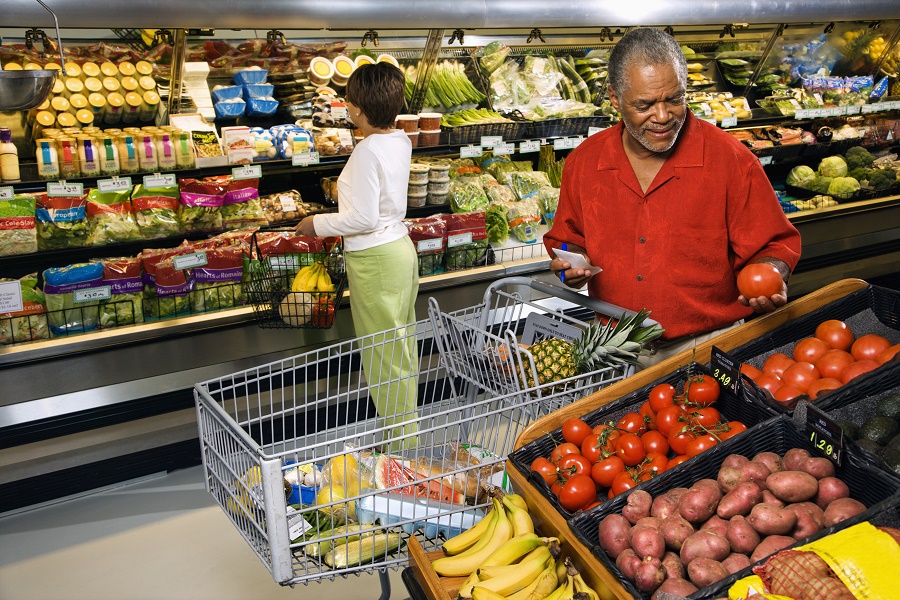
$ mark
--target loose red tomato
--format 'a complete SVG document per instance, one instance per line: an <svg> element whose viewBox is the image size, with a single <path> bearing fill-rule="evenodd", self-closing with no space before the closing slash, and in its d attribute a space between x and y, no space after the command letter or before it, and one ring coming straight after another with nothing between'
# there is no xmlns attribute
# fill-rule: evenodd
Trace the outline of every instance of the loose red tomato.
<svg viewBox="0 0 900 600"><path fill-rule="evenodd" d="M648 452L645 460L641 463L640 467L643 472L649 472L654 476L658 475L667 470L669 461L665 454Z"/></svg>
<svg viewBox="0 0 900 600"><path fill-rule="evenodd" d="M797 362L784 372L781 378L783 383L793 385L800 389L805 394L812 382L822 377L818 370L813 364L805 362Z"/></svg>
<svg viewBox="0 0 900 600"><path fill-rule="evenodd" d="M703 407L694 409L688 411L688 415L691 421L706 427L710 427L719 423L721 419L720 411L712 407Z"/></svg>
<svg viewBox="0 0 900 600"><path fill-rule="evenodd" d="M761 370L747 363L741 364L740 372L747 377L753 381L755 381L762 374Z"/></svg>
<svg viewBox="0 0 900 600"><path fill-rule="evenodd" d="M599 485L605 487L609 487L612 485L614 478L625 470L625 465L621 458L614 455L608 457L593 465L591 472L592 479Z"/></svg>
<svg viewBox="0 0 900 600"><path fill-rule="evenodd" d="M814 337L810 337L801 340L795 345L793 353L793 359L798 362L806 362L814 364L817 360L827 352L832 349L826 342Z"/></svg>
<svg viewBox="0 0 900 600"><path fill-rule="evenodd" d="M334 321L335 311L334 303L331 299L325 298L321 298L312 306L311 323L314 327L325 328L331 327Z"/></svg>
<svg viewBox="0 0 900 600"><path fill-rule="evenodd" d="M549 460L554 464L558 463L561 458L572 453L579 454L580 450L579 447L572 443L567 442L556 446L550 455Z"/></svg>
<svg viewBox="0 0 900 600"><path fill-rule="evenodd" d="M610 491L611 497L619 494L635 487L638 483L630 472L626 470L616 476L613 481Z"/></svg>
<svg viewBox="0 0 900 600"><path fill-rule="evenodd" d="M681 418L686 418L686 413L682 407L674 405L663 409L657 414L657 427L659 432L664 436L668 436L672 429L681 422Z"/></svg>
<svg viewBox="0 0 900 600"><path fill-rule="evenodd" d="M688 431L684 431L684 427L675 427L670 433L667 439L669 443L671 450L677 454L686 454L688 445L696 436L692 433Z"/></svg>
<svg viewBox="0 0 900 600"><path fill-rule="evenodd" d="M625 433L616 440L616 455L623 460L626 466L633 466L638 464L647 455L641 439L638 435L631 433Z"/></svg>
<svg viewBox="0 0 900 600"><path fill-rule="evenodd" d="M563 486L566 482L564 478L559 478L553 482L550 487L551 493L558 497L562 490Z"/></svg>
<svg viewBox="0 0 900 600"><path fill-rule="evenodd" d="M669 460L667 466L667 470L669 470L688 460L689 456L683 454L682 455L678 455Z"/></svg>
<svg viewBox="0 0 900 600"><path fill-rule="evenodd" d="M739 421L730 421L726 424L728 428L727 430L717 434L721 442L731 438L740 433L747 430L747 426Z"/></svg>
<svg viewBox="0 0 900 600"><path fill-rule="evenodd" d="M577 418L570 418L565 420L562 426L562 433L564 440L580 447L585 438L592 433L592 428L582 420Z"/></svg>
<svg viewBox="0 0 900 600"><path fill-rule="evenodd" d="M848 325L840 320L833 319L824 321L817 326L815 333L815 337L829 344L832 348L849 351L854 341L855 337L852 331Z"/></svg>
<svg viewBox="0 0 900 600"><path fill-rule="evenodd" d="M881 352L890 348L891 344L886 338L876 334L867 334L858 338L853 344L850 351L851 355L858 361L867 360L875 360Z"/></svg>
<svg viewBox="0 0 900 600"><path fill-rule="evenodd" d="M779 377L764 373L757 379L756 383L759 387L766 390L773 395L783 383Z"/></svg>
<svg viewBox="0 0 900 600"><path fill-rule="evenodd" d="M581 455L572 453L562 457L557 465L559 471L564 477L568 479L576 475L590 475L592 464L588 459Z"/></svg>
<svg viewBox="0 0 900 600"><path fill-rule="evenodd" d="M674 404L673 399L677 390L672 385L665 383L656 386L651 390L648 396L648 400L651 408L657 414L661 409Z"/></svg>
<svg viewBox="0 0 900 600"><path fill-rule="evenodd" d="M792 400L804 394L805 392L793 384L785 384L778 388L773 396L776 401L783 404L788 405L792 404Z"/></svg>
<svg viewBox="0 0 900 600"><path fill-rule="evenodd" d="M655 453L666 455L670 448L666 437L660 432L651 430L642 435L641 438L644 447L648 454Z"/></svg>
<svg viewBox="0 0 900 600"><path fill-rule="evenodd" d="M883 364L893 359L897 354L900 350L900 344L895 344L897 345L892 346L878 354L876 360L879 364Z"/></svg>
<svg viewBox="0 0 900 600"><path fill-rule="evenodd" d="M854 362L854 359L850 353L846 351L837 349L832 349L827 352L818 359L815 363L816 368L820 371L821 378L839 378L841 374L847 366Z"/></svg>
<svg viewBox="0 0 900 600"><path fill-rule="evenodd" d="M701 453L718 444L719 442L716 437L710 434L705 434L697 437L688 443L686 454L689 458Z"/></svg>
<svg viewBox="0 0 900 600"><path fill-rule="evenodd" d="M740 293L747 299L756 298L763 296L767 298L782 293L784 282L779 271L775 266L768 263L751 263L744 267L738 275L737 280L737 286Z"/></svg>
<svg viewBox="0 0 900 600"><path fill-rule="evenodd" d="M603 447L604 444L600 442L600 436L595 434L591 434L584 439L581 448L581 453L586 459L592 463L595 463L601 460L605 455Z"/></svg>
<svg viewBox="0 0 900 600"><path fill-rule="evenodd" d="M846 384L853 379L859 376L878 368L878 363L872 360L861 360L853 363L847 367L841 375L841 380L843 384Z"/></svg>
<svg viewBox="0 0 900 600"><path fill-rule="evenodd" d="M640 413L634 412L628 412L617 422L617 428L625 432L641 435L647 431L647 427L643 417Z"/></svg>
<svg viewBox="0 0 900 600"><path fill-rule="evenodd" d="M557 478L557 467L547 459L543 457L538 457L530 464L530 471L540 475L548 486L553 484Z"/></svg>
<svg viewBox="0 0 900 600"><path fill-rule="evenodd" d="M596 490L596 486L593 480L587 475L575 475L568 480L562 487L559 496L560 505L570 511L577 511L596 501L597 499Z"/></svg>
<svg viewBox="0 0 900 600"><path fill-rule="evenodd" d="M763 365L762 372L766 374L780 378L785 370L796 362L783 353L775 353L768 358Z"/></svg>
<svg viewBox="0 0 900 600"><path fill-rule="evenodd" d="M720 387L717 381L710 376L702 374L690 377L685 387L688 402L701 406L709 406L715 402L719 397L720 391Z"/></svg>
<svg viewBox="0 0 900 600"><path fill-rule="evenodd" d="M843 385L840 380L833 378L822 378L812 383L807 391L810 398L814 400Z"/></svg>
<svg viewBox="0 0 900 600"><path fill-rule="evenodd" d="M639 408L639 413L644 419L645 426L647 430L657 430L656 415L650 406L649 401L645 401Z"/></svg>

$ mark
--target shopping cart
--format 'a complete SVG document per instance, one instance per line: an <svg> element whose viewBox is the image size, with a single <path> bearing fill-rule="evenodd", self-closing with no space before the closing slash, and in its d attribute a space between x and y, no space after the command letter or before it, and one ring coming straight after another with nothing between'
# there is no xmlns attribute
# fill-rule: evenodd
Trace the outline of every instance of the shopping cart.
<svg viewBox="0 0 900 600"><path fill-rule="evenodd" d="M553 337L571 341L578 338L588 322L594 319L596 313L615 318L636 313L614 305L593 299L560 286L546 284L530 278L512 277L496 281L487 288L483 302L476 306L451 313L442 312L436 299L429 298L429 313L439 352L448 371L487 394L497 396L518 393L522 398L543 397L542 411L550 411L632 374L634 367L627 365L611 366L544 384L537 384L526 375L537 373L534 357L527 347L534 343ZM654 320L646 319L644 325L655 324ZM542 294L540 300L531 298Z"/></svg>

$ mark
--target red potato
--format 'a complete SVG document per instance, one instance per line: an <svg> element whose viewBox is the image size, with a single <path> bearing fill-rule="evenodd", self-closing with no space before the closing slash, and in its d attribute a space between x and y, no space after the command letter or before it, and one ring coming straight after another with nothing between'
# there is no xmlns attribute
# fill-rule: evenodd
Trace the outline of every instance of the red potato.
<svg viewBox="0 0 900 600"><path fill-rule="evenodd" d="M741 483L746 482L755 482L761 489L765 489L765 479L771 474L767 466L761 463L750 461L738 467L729 467L721 468L718 475L717 480L720 489L723 493L727 493L731 491Z"/></svg>
<svg viewBox="0 0 900 600"><path fill-rule="evenodd" d="M694 560L687 565L687 569L689 580L700 588L703 588L729 576L729 574L726 568L718 561L702 557Z"/></svg>
<svg viewBox="0 0 900 600"><path fill-rule="evenodd" d="M630 536L631 524L622 516L618 514L610 514L605 517L598 527L598 533L600 546L613 558L617 558L626 548L630 548Z"/></svg>
<svg viewBox="0 0 900 600"><path fill-rule="evenodd" d="M650 516L662 519L666 519L673 515L678 515L678 499L671 497L668 493L657 496L653 501L650 512Z"/></svg>
<svg viewBox="0 0 900 600"><path fill-rule="evenodd" d="M779 507L784 507L785 503L774 496L772 492L767 489L762 491L761 498L761 503L763 503Z"/></svg>
<svg viewBox="0 0 900 600"><path fill-rule="evenodd" d="M665 495L676 502L680 501L681 497L689 491L689 489L684 487L677 487L669 490Z"/></svg>
<svg viewBox="0 0 900 600"><path fill-rule="evenodd" d="M679 515L666 518L660 526L660 530L666 543L666 547L677 552L680 550L685 540L696 531L689 522Z"/></svg>
<svg viewBox="0 0 900 600"><path fill-rule="evenodd" d="M751 564L749 557L744 554L736 553L732 553L721 562L730 575L736 573L750 566Z"/></svg>
<svg viewBox="0 0 900 600"><path fill-rule="evenodd" d="M635 523L633 529L641 526L654 528L658 530L663 520L655 517L644 517L640 519Z"/></svg>
<svg viewBox="0 0 900 600"><path fill-rule="evenodd" d="M738 468L747 463L751 460L745 456L738 454L731 454L724 459L722 463L720 468Z"/></svg>
<svg viewBox="0 0 900 600"><path fill-rule="evenodd" d="M765 481L771 474L771 472L765 464L758 462L751 461L741 467L742 475L742 481L749 481L757 484L760 488L762 490L766 489Z"/></svg>
<svg viewBox="0 0 900 600"><path fill-rule="evenodd" d="M711 517L715 512L720 498L717 490L707 489L694 489L683 495L679 503L679 514L689 522L693 524L703 523Z"/></svg>
<svg viewBox="0 0 900 600"><path fill-rule="evenodd" d="M777 535L773 535L764 538L750 556L751 563L754 563L783 549L797 542L793 537Z"/></svg>
<svg viewBox="0 0 900 600"><path fill-rule="evenodd" d="M755 504L759 503L762 498L762 492L757 484L750 482L744 482L739 484L722 498L717 507L717 515L723 519L727 520L736 515L747 515Z"/></svg>
<svg viewBox="0 0 900 600"><path fill-rule="evenodd" d="M631 546L642 560L648 557L662 558L665 552L666 545L662 535L658 529L643 526L641 527L636 527L632 530L631 541Z"/></svg>
<svg viewBox="0 0 900 600"><path fill-rule="evenodd" d="M691 594L698 591L698 588L693 584L685 579L666 579L660 587L659 587L651 598L651 600L659 600L665 595L671 594L677 597L686 597Z"/></svg>
<svg viewBox="0 0 900 600"><path fill-rule="evenodd" d="M666 579L684 579L686 575L685 568L678 554L668 550L663 557L661 562L666 573Z"/></svg>
<svg viewBox="0 0 900 600"><path fill-rule="evenodd" d="M716 515L714 515L700 526L700 531L711 531L723 537L724 537L728 527L728 521Z"/></svg>
<svg viewBox="0 0 900 600"><path fill-rule="evenodd" d="M801 502L814 498L818 490L818 481L813 475L803 471L782 471L770 475L766 480L766 487L780 500L786 503Z"/></svg>
<svg viewBox="0 0 900 600"><path fill-rule="evenodd" d="M775 473L784 470L781 456L773 452L760 452L752 458L752 462L758 462L764 464L769 469L770 473Z"/></svg>
<svg viewBox="0 0 900 600"><path fill-rule="evenodd" d="M813 500L818 507L823 510L835 500L842 498L846 498L850 496L850 490L846 483L835 477L824 477L818 481L818 491Z"/></svg>
<svg viewBox="0 0 900 600"><path fill-rule="evenodd" d="M626 506L622 509L621 513L632 525L636 524L638 520L644 517L650 516L650 511L653 500L652 496L648 492L641 490L635 490L628 493Z"/></svg>
<svg viewBox="0 0 900 600"><path fill-rule="evenodd" d="M634 580L637 570L641 563L641 559L632 548L627 548L617 557L615 562L616 566L622 574L630 580Z"/></svg>
<svg viewBox="0 0 900 600"><path fill-rule="evenodd" d="M690 490L707 489L716 497L717 501L721 498L722 494L721 490L719 488L717 481L713 479L700 479L691 486Z"/></svg>
<svg viewBox="0 0 900 600"><path fill-rule="evenodd" d="M801 463L806 459L811 457L810 453L806 450L801 448L793 448L786 452L782 460L783 468L786 470L798 470Z"/></svg>
<svg viewBox="0 0 900 600"><path fill-rule="evenodd" d="M799 470L812 475L815 479L820 480L826 477L834 477L836 473L834 464L826 458L820 457L810 457L800 463Z"/></svg>
<svg viewBox="0 0 900 600"><path fill-rule="evenodd" d="M638 589L644 592L653 592L665 581L665 571L659 559L654 557L649 557L644 559L638 567L635 576L635 584Z"/></svg>
<svg viewBox="0 0 900 600"><path fill-rule="evenodd" d="M752 527L762 536L781 535L788 535L793 529L797 521L797 515L793 512L784 508L766 504L757 504L752 510L747 520Z"/></svg>
<svg viewBox="0 0 900 600"><path fill-rule="evenodd" d="M801 540L819 531L823 528L824 513L821 508L811 502L801 502L787 505L784 509L793 511L797 516L797 522L790 536L797 540Z"/></svg>
<svg viewBox="0 0 900 600"><path fill-rule="evenodd" d="M756 548L760 544L761 539L758 533L750 524L744 516L736 515L730 519L728 528L725 536L730 545L733 552L740 553L749 556Z"/></svg>
<svg viewBox="0 0 900 600"><path fill-rule="evenodd" d="M850 498L840 498L830 503L824 511L824 526L828 527L857 515L865 511L867 507L857 500Z"/></svg>
<svg viewBox="0 0 900 600"><path fill-rule="evenodd" d="M730 544L725 538L713 532L707 531L698 531L686 539L680 551L680 556L684 564L688 565L694 560L701 557L719 561L725 558L731 553Z"/></svg>

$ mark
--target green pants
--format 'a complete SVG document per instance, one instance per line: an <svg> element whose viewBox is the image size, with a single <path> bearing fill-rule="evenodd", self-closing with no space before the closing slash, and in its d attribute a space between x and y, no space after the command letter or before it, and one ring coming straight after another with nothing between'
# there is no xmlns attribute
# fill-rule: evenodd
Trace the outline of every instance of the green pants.
<svg viewBox="0 0 900 600"><path fill-rule="evenodd" d="M391 451L418 446L417 419L418 355L414 331L405 327L416 323L415 305L418 289L418 260L414 246L408 236L396 241L360 251L346 251L345 260L351 294L350 299L356 337L375 336L364 342L361 352L362 364L372 400L385 428L399 422L412 421L405 426L392 428L385 432L385 440L389 440Z"/></svg>

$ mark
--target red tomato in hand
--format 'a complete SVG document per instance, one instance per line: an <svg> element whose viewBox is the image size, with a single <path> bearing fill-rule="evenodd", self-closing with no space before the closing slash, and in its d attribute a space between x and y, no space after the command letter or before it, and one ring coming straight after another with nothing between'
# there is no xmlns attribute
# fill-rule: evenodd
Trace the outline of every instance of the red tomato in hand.
<svg viewBox="0 0 900 600"><path fill-rule="evenodd" d="M893 359L896 354L900 351L900 344L895 344L897 345L892 346L878 354L876 360L879 364L883 364Z"/></svg>
<svg viewBox="0 0 900 600"><path fill-rule="evenodd" d="M683 430L683 427L675 427L670 433L667 439L669 443L671 450L677 454L687 454L688 444L695 439L696 436L692 433Z"/></svg>
<svg viewBox="0 0 900 600"><path fill-rule="evenodd" d="M782 353L775 353L768 358L763 365L762 372L766 374L780 378L785 370L789 367L794 364L795 361Z"/></svg>
<svg viewBox="0 0 900 600"><path fill-rule="evenodd" d="M815 337L811 337L798 341L794 348L793 355L793 359L798 362L806 362L814 364L818 359L831 349L830 345L823 341Z"/></svg>
<svg viewBox="0 0 900 600"><path fill-rule="evenodd" d="M648 399L650 406L654 413L658 413L661 409L674 404L674 398L676 390L672 385L665 383L656 386L649 392Z"/></svg>
<svg viewBox="0 0 900 600"><path fill-rule="evenodd" d="M623 460L626 466L635 466L645 458L646 452L641 439L638 435L631 433L625 433L616 440L616 455Z"/></svg>
<svg viewBox="0 0 900 600"><path fill-rule="evenodd" d="M539 457L534 460L530 466L530 471L540 475L548 486L553 484L557 478L557 467L547 459L543 457Z"/></svg>
<svg viewBox="0 0 900 600"><path fill-rule="evenodd" d="M854 362L853 356L844 350L832 349L827 352L818 359L814 364L819 371L822 378L839 378L848 365Z"/></svg>
<svg viewBox="0 0 900 600"><path fill-rule="evenodd" d="M557 464L562 457L572 453L579 454L580 452L579 447L572 443L566 442L555 447L551 453L549 459L551 463Z"/></svg>
<svg viewBox="0 0 900 600"><path fill-rule="evenodd" d="M756 298L763 296L767 298L782 292L784 284L781 274L775 266L768 263L751 263L744 267L738 275L737 280L738 291L747 299Z"/></svg>
<svg viewBox="0 0 900 600"><path fill-rule="evenodd" d="M813 364L805 362L798 362L786 369L781 378L783 383L793 385L800 389L805 394L812 382L822 377L818 370Z"/></svg>
<svg viewBox="0 0 900 600"><path fill-rule="evenodd" d="M807 391L810 398L814 400L843 385L840 380L833 378L822 378L812 383Z"/></svg>
<svg viewBox="0 0 900 600"><path fill-rule="evenodd" d="M867 334L858 338L852 345L850 352L854 359L858 361L867 360L875 360L881 352L890 348L891 344L887 339L879 335L873 334Z"/></svg>
<svg viewBox="0 0 900 600"><path fill-rule="evenodd" d="M642 415L636 412L628 412L617 422L617 428L625 432L641 435L647 431L647 426Z"/></svg>
<svg viewBox="0 0 900 600"><path fill-rule="evenodd" d="M878 363L872 360L861 360L853 363L847 367L841 375L841 380L843 384L846 384L853 379L863 374L878 368Z"/></svg>
<svg viewBox="0 0 900 600"><path fill-rule="evenodd" d="M686 393L688 402L697 405L706 407L712 405L719 397L720 391L720 387L717 381L710 376L701 374L689 378L686 388Z"/></svg>
<svg viewBox="0 0 900 600"><path fill-rule="evenodd" d="M562 457L557 465L560 473L567 479L577 475L590 475L592 464L587 458L579 454L572 453Z"/></svg>
<svg viewBox="0 0 900 600"><path fill-rule="evenodd" d="M832 348L847 351L849 351L854 341L854 335L849 327L842 321L834 319L824 321L817 326L815 333L815 337L829 344Z"/></svg>
<svg viewBox="0 0 900 600"><path fill-rule="evenodd" d="M641 438L644 447L648 454L652 453L656 453L665 455L668 454L670 448L666 437L658 431L651 430L643 434Z"/></svg>
<svg viewBox="0 0 900 600"><path fill-rule="evenodd" d="M697 437L688 443L687 448L686 455L690 458L713 447L719 443L715 436L709 434L705 434Z"/></svg>
<svg viewBox="0 0 900 600"><path fill-rule="evenodd" d="M584 475L575 475L564 484L559 494L559 499L560 505L570 511L577 511L597 500L596 485L591 477Z"/></svg>
<svg viewBox="0 0 900 600"><path fill-rule="evenodd" d="M592 479L599 485L605 487L610 487L615 477L625 471L625 465L621 458L615 455L608 457L593 465L591 472Z"/></svg>
<svg viewBox="0 0 900 600"><path fill-rule="evenodd" d="M614 478L610 491L610 497L614 496L633 488L638 484L633 475L627 470L625 470Z"/></svg>
<svg viewBox="0 0 900 600"><path fill-rule="evenodd" d="M727 424L728 430L717 434L720 440L720 441L724 441L742 432L747 430L747 426L739 421L729 421Z"/></svg>
<svg viewBox="0 0 900 600"><path fill-rule="evenodd" d="M753 381L755 381L762 374L761 370L749 364L745 363L741 365L740 372L747 377Z"/></svg>
<svg viewBox="0 0 900 600"><path fill-rule="evenodd" d="M566 442L570 442L580 447L585 438L592 433L592 428L582 420L577 418L569 418L562 424L562 435Z"/></svg>
<svg viewBox="0 0 900 600"><path fill-rule="evenodd" d="M657 413L657 427L659 432L664 436L668 436L672 429L681 423L680 419L683 417L686 418L686 413L682 407L673 405L665 408Z"/></svg>

